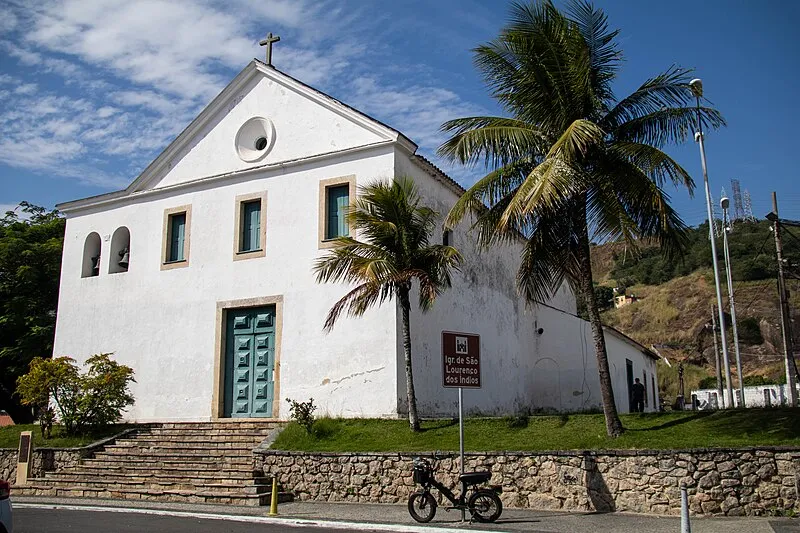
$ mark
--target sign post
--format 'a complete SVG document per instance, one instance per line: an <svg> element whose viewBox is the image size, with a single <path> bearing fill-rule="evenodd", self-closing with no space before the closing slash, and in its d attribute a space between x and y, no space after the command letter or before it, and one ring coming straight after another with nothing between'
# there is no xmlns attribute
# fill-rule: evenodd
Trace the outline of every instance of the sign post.
<svg viewBox="0 0 800 533"><path fill-rule="evenodd" d="M443 388L458 388L460 469L462 475L465 471L464 446L463 388L481 389L480 354L480 338L478 334L461 333L442 331L443 380ZM462 509L462 521L465 521L465 513Z"/></svg>
<svg viewBox="0 0 800 533"><path fill-rule="evenodd" d="M442 331L443 380L443 388L458 388L459 416L459 434L461 473L464 474L464 436L463 413L463 388L481 389L480 354L480 336L475 334Z"/></svg>

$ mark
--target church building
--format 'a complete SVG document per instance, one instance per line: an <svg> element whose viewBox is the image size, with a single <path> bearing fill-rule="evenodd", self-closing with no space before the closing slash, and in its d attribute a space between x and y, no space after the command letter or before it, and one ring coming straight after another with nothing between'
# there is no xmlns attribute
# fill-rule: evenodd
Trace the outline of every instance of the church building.
<svg viewBox="0 0 800 533"><path fill-rule="evenodd" d="M57 205L67 218L54 353L73 357L81 364L94 353L112 352L116 360L135 369L134 404L125 414L129 421L150 422L288 418L288 399L303 401L313 398L320 415L351 417L402 417L407 411L400 311L394 300L367 311L362 318L342 317L329 334L322 329L327 312L350 288L343 284L317 284L311 266L333 243L333 238L351 233L343 214L363 185L402 176L414 181L425 204L439 212L442 220L464 189L416 151L418 146L400 132L258 60L253 60L126 189ZM479 252L467 221L448 233L439 228L431 240L447 240L465 256L461 271L427 314L412 307L411 326L415 383L420 416L451 416L457 412L457 389L443 387L442 331L479 334L481 388L464 390L465 413L490 415L539 410L576 411L599 407L601 399L590 325L577 317L574 293L565 285L546 305L528 308L514 286L521 247L512 245ZM637 377L647 386L647 411L658 406L656 355L610 328L606 332L616 402L621 413L629 411L629 387Z"/></svg>

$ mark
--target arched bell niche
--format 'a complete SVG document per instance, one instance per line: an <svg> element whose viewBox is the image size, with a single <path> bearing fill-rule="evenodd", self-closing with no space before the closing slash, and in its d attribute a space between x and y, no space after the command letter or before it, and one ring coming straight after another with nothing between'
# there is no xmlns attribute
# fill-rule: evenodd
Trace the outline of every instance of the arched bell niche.
<svg viewBox="0 0 800 533"><path fill-rule="evenodd" d="M111 241L108 272L112 273L127 272L129 267L130 255L130 233L127 227L121 226L114 231Z"/></svg>
<svg viewBox="0 0 800 533"><path fill-rule="evenodd" d="M86 238L84 245L81 278L91 277L98 276L100 272L101 239L99 234L95 232L91 232Z"/></svg>

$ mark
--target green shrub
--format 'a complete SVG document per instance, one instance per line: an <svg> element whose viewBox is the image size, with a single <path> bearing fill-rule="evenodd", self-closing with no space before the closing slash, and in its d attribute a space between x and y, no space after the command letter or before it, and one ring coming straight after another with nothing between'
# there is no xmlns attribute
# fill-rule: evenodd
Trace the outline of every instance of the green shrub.
<svg viewBox="0 0 800 533"><path fill-rule="evenodd" d="M295 420L298 424L306 430L308 434L312 434L312 430L315 418L313 414L317 407L313 405L313 397L307 402L300 402L287 398L286 400L290 405L290 417Z"/></svg>
<svg viewBox="0 0 800 533"><path fill-rule="evenodd" d="M52 400L67 435L76 435L89 429L102 427L118 421L124 408L135 403L129 389L130 382L135 382L133 369L113 361L108 353L94 355L86 360L88 371L81 375L74 359L65 356L51 359L36 358L31 362L29 372L17 379L17 391L23 404L33 406L37 411L43 434L46 439L54 418L50 404Z"/></svg>
<svg viewBox="0 0 800 533"><path fill-rule="evenodd" d="M779 381L760 375L752 375L750 376L745 376L743 382L745 386L777 385Z"/></svg>
<svg viewBox="0 0 800 533"><path fill-rule="evenodd" d="M715 376L709 376L700 380L698 387L700 389L715 389L717 385L717 381ZM744 381L746 382L747 377Z"/></svg>

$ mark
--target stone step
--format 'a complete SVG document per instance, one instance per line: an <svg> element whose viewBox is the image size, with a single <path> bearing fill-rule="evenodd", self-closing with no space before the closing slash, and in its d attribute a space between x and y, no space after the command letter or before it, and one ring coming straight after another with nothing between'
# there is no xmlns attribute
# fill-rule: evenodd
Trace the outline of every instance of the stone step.
<svg viewBox="0 0 800 533"><path fill-rule="evenodd" d="M49 477L43 478L34 478L29 480L29 486L42 487L48 486L60 488L87 489L104 489L111 490L125 489L168 490L179 490L243 494L260 494L271 491L271 484L264 483L258 484L252 483L248 484L242 483L208 482L195 484L185 480L173 482L152 481L133 479L124 479L118 480L100 479L86 480L79 477L65 477L54 479Z"/></svg>
<svg viewBox="0 0 800 533"><path fill-rule="evenodd" d="M92 498L114 498L171 502L249 505L267 505L270 499L271 479L258 470L254 470L254 450L273 429L284 424L279 422L225 422L155 424L141 427L106 445L76 466L68 467L39 479L31 479L29 484L22 487L14 487L15 494L23 495ZM291 501L291 494L280 493L278 501Z"/></svg>
<svg viewBox="0 0 800 533"><path fill-rule="evenodd" d="M200 485L220 483L230 485L245 486L254 484L259 485L271 484L271 478L264 476L252 476L246 477L238 473L232 475L185 473L157 472L148 473L144 472L119 472L115 473L107 472L95 472L75 471L69 472L47 473L45 480L62 481L79 481L87 483L100 481L119 482L127 481L141 483L167 483L171 484L180 483L196 486Z"/></svg>
<svg viewBox="0 0 800 533"><path fill-rule="evenodd" d="M125 448L110 446L106 446L103 451L99 451L94 454L96 458L117 457L129 457L133 459L140 457L165 458L170 457L175 457L190 458L198 460L207 459L246 458L252 457L253 453L253 448L209 448L207 449L199 447L195 448L139 448L135 447Z"/></svg>
<svg viewBox="0 0 800 533"><path fill-rule="evenodd" d="M99 468L106 467L118 467L123 465L127 465L132 468L141 469L156 469L163 468L184 467L193 468L199 470L210 470L226 468L229 469L237 468L247 470L251 470L255 461L251 458L244 459L240 458L229 458L222 461L198 461L191 458L170 458L148 459L138 458L134 459L122 456L120 457L114 457L91 459L86 459L82 464L87 466Z"/></svg>
<svg viewBox="0 0 800 533"><path fill-rule="evenodd" d="M240 467L232 468L221 468L217 465L210 465L199 468L190 465L172 466L167 468L153 469L136 468L135 466L122 464L118 466L95 467L88 465L83 465L66 468L55 473L47 473L48 476L59 474L76 474L96 476L146 476L207 479L230 479L245 480L264 477L262 471L244 470Z"/></svg>
<svg viewBox="0 0 800 533"><path fill-rule="evenodd" d="M205 442L211 443L222 442L261 443L266 437L266 435L258 434L253 435L235 434L220 434L210 435L204 434L192 434L156 435L152 434L138 435L134 437L125 437L116 439L115 443L130 443L134 442L147 443L153 442L158 443L182 443Z"/></svg>
<svg viewBox="0 0 800 533"><path fill-rule="evenodd" d="M152 430L156 432L161 431L177 430L182 432L194 430L207 431L229 431L234 432L258 430L259 431L270 430L285 424L285 422L242 422L232 421L230 422L203 422L199 423L195 422L177 423L163 423L158 426L153 427Z"/></svg>
<svg viewBox="0 0 800 533"><path fill-rule="evenodd" d="M235 442L226 441L208 442L194 441L190 442L168 441L147 441L127 440L104 446L104 450L129 450L135 453L140 451L155 450L203 451L235 451L251 452L256 447L258 443L250 442Z"/></svg>
<svg viewBox="0 0 800 533"><path fill-rule="evenodd" d="M56 487L47 485L12 486L13 493L22 496L41 496L75 498L107 498L186 503L201 503L258 506L270 505L271 492L259 494L235 494L210 491L138 489L124 489L110 490L106 488L83 488L79 489ZM285 502L292 501L293 497L291 493L279 493L278 502Z"/></svg>

